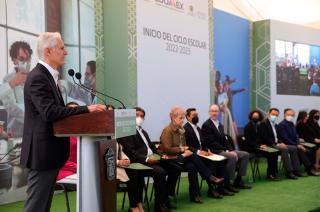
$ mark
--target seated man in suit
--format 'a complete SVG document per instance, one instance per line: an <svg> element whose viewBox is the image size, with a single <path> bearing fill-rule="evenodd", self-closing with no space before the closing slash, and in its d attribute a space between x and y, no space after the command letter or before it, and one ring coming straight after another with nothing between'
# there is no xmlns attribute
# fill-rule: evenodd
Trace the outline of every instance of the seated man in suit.
<svg viewBox="0 0 320 212"><path fill-rule="evenodd" d="M183 165L188 172L189 187L190 201L197 203L202 203L200 196L200 191L198 181L198 171L202 177L207 180L208 184L219 184L223 182L223 179L214 177L211 172L200 159L197 155L190 151L186 145L185 138L185 131L183 127L183 124L185 116L185 112L183 108L179 107L175 107L171 109L170 116L171 120L170 124L163 129L160 139L160 148L163 152L169 156L176 157L176 162Z"/></svg>
<svg viewBox="0 0 320 212"><path fill-rule="evenodd" d="M129 136L118 140L123 146L123 151L129 158L132 163L138 162L146 165L152 167L152 176L154 180L155 196L155 210L163 212L170 211L169 207L176 208L172 203L168 204L168 196L175 196L175 188L178 177L180 173L177 169L173 168L167 163L161 163L153 157L153 154L159 154L155 146L151 141L149 137L147 132L142 128L142 124L145 118L145 110L139 107L136 107L136 135ZM140 202L142 202L142 189L137 195L137 191L133 191L133 195L140 196ZM127 174L131 180L131 170L127 170ZM168 174L168 179L165 178Z"/></svg>
<svg viewBox="0 0 320 212"><path fill-rule="evenodd" d="M310 175L315 176L317 175L315 171L313 170L313 166L307 155L308 151L301 143L300 145L300 140L295 128L294 122L294 118L295 112L294 110L290 108L286 108L284 111L284 120L279 123L278 130L278 139L282 142L287 145L288 148L297 148L298 154L301 161L304 164L306 172ZM297 176L301 175L299 172Z"/></svg>
<svg viewBox="0 0 320 212"><path fill-rule="evenodd" d="M292 179L297 179L297 175L298 176L302 175L298 171L300 164L297 153L297 148L293 146L289 146L281 142L281 140L278 140L278 127L276 123L277 119L279 115L279 110L276 108L271 108L268 113L268 117L261 122L259 130L259 137L261 144L270 147L280 150L284 168L285 168L287 178ZM277 172L277 162L272 162L269 167L269 162L268 166L269 170L267 173L275 177Z"/></svg>
<svg viewBox="0 0 320 212"><path fill-rule="evenodd" d="M228 161L226 166L229 180L233 179L235 176L236 167L240 168L239 169L237 175L234 181L234 187L242 189L250 189L252 186L245 185L242 180L242 176L245 176L249 160L249 155L247 152L235 150L230 144L230 136L224 135L223 125L219 122L218 118L220 110L218 105L211 105L209 109L209 114L210 118L202 124L202 133L208 149L210 149L213 153L221 155L227 157ZM230 186L229 182L226 182L227 184L226 188L232 192L237 192L238 190Z"/></svg>
<svg viewBox="0 0 320 212"><path fill-rule="evenodd" d="M213 154L206 146L205 142L203 139L202 133L200 127L197 126L199 119L197 110L194 108L190 108L186 110L186 115L187 123L184 125L185 133L186 144L192 152L199 155L208 156ZM215 176L222 177L226 180L225 170L226 160L222 161L216 162L203 158L203 162L211 169ZM222 195L230 196L234 195L233 193L228 191L229 190L224 189L223 184L219 185L216 192L211 184L208 184L208 196L210 197L220 199L224 197Z"/></svg>

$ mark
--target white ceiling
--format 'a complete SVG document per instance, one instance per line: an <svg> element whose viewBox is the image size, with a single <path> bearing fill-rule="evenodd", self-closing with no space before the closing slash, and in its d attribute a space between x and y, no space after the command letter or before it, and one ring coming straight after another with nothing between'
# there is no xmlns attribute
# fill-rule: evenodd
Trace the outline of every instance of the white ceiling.
<svg viewBox="0 0 320 212"><path fill-rule="evenodd" d="M256 21L266 19L272 19L291 23L304 25L313 27L320 28L320 0L213 0L215 8L237 15L248 19L252 21Z"/></svg>

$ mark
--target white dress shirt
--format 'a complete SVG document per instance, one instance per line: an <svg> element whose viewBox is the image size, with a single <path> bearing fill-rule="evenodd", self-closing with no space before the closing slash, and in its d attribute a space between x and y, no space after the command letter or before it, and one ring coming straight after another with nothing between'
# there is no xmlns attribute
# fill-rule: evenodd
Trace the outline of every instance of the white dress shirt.
<svg viewBox="0 0 320 212"><path fill-rule="evenodd" d="M49 72L52 76L55 82L56 86L58 85L57 82L58 84L59 72L55 69L51 67L51 66L44 62L45 61L40 60L39 63L46 67Z"/></svg>
<svg viewBox="0 0 320 212"><path fill-rule="evenodd" d="M220 132L219 127L219 121L217 120L211 119L215 126L218 131Z"/></svg>
<svg viewBox="0 0 320 212"><path fill-rule="evenodd" d="M201 147L201 143L200 136L199 132L197 128L197 125L195 125L192 123L188 121L188 122L192 127L198 139L200 145Z"/></svg>
<svg viewBox="0 0 320 212"><path fill-rule="evenodd" d="M147 156L146 163L148 158L148 157L152 155L153 153L153 152L149 146L148 142L142 131L142 128L137 126L136 127L136 128L142 138L144 142L147 147Z"/></svg>
<svg viewBox="0 0 320 212"><path fill-rule="evenodd" d="M268 119L272 127L273 132L275 139L275 143L278 143L277 132L276 131L275 124L271 121L269 117L268 118Z"/></svg>

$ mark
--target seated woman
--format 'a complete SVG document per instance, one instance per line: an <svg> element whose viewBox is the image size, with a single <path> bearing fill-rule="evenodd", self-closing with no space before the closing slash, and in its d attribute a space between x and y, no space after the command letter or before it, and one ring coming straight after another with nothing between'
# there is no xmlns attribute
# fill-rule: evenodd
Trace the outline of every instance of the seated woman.
<svg viewBox="0 0 320 212"><path fill-rule="evenodd" d="M309 116L307 116L306 112L301 115L300 120L299 119L299 115L298 117L296 129L298 134L300 138L304 139L306 142L310 142L316 144L316 151L314 168L319 171L320 165L320 127L318 122L320 113L319 110L312 110L309 112Z"/></svg>
<svg viewBox="0 0 320 212"><path fill-rule="evenodd" d="M245 127L244 130L244 134L245 140L241 146L240 144L241 150L243 150L252 153L261 152L267 159L268 166L267 167L267 179L272 181L276 181L280 180L277 175L278 167L277 169L277 164L278 154L276 153L271 153L264 151L263 150L264 149L269 148L265 145L262 145L259 137L260 123L264 118L262 113L258 110L254 110L249 113L249 121ZM258 148L261 148L263 151L259 151Z"/></svg>
<svg viewBox="0 0 320 212"><path fill-rule="evenodd" d="M245 141L242 143L240 145L241 150L251 153L257 152L257 148L261 147L260 146L260 142L258 140L258 132L260 123L263 119L263 114L258 110L254 110L250 112L248 116L249 120L244 129L244 133Z"/></svg>
<svg viewBox="0 0 320 212"><path fill-rule="evenodd" d="M123 151L122 145L117 142L117 144L116 149L117 149L116 153L117 161L116 160L117 166L117 179L121 182L126 182L127 184L130 208L129 211L136 212L144 212L142 201L142 195L140 199L137 197L137 193L142 194L143 189L144 185L144 177L141 172L140 172L136 170L131 170L129 169L125 170L124 168L130 165L130 161ZM129 178L128 176L130 176L130 180Z"/></svg>

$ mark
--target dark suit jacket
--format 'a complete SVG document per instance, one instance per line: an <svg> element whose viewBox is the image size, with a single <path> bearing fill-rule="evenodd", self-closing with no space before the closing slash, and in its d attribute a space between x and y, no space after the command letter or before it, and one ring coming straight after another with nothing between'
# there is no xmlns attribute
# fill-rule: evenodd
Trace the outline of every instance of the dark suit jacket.
<svg viewBox="0 0 320 212"><path fill-rule="evenodd" d="M205 142L202 135L201 129L197 126L197 129L199 133L200 138L200 144L196 134L193 128L189 122L188 122L184 125L185 133L185 137L187 146L189 147L191 151L196 152L201 149L202 150L206 151L208 150L206 146Z"/></svg>
<svg viewBox="0 0 320 212"><path fill-rule="evenodd" d="M272 128L271 124L268 118L265 118L260 124L259 131L258 135L260 143L269 146L273 147L272 146L276 145L275 138ZM277 132L277 125L275 125ZM278 141L279 143L281 142L279 141Z"/></svg>
<svg viewBox="0 0 320 212"><path fill-rule="evenodd" d="M311 127L308 127L306 123L303 123L302 121L300 122L296 125L296 130L299 136L299 138L303 138L306 142L314 142L314 138L315 138L312 134L310 128Z"/></svg>
<svg viewBox="0 0 320 212"><path fill-rule="evenodd" d="M88 112L87 107L67 108L64 103L62 97L55 84L53 77L43 65L37 64L35 68L30 72L25 83L24 90L25 111L24 128L21 156L21 165L27 168L39 170L48 170L61 168L69 157L69 137L61 138L55 137L53 133L53 122L68 116Z"/></svg>
<svg viewBox="0 0 320 212"><path fill-rule="evenodd" d="M144 164L146 164L147 152L147 147L138 131L136 131L136 135L134 135L118 139L118 141L123 147L123 151L129 158L132 163L136 162ZM146 131L142 129L142 133L143 133L147 141L150 148L154 154L158 154L158 152L155 146L151 141Z"/></svg>
<svg viewBox="0 0 320 212"><path fill-rule="evenodd" d="M211 119L208 119L208 120L204 122L201 129L202 131L203 138L205 141L207 148L211 150L211 152L216 153L216 154L222 152L222 151L231 150L231 147L229 147L228 142L224 133L223 128L223 126L220 122L219 125L220 130L217 129Z"/></svg>
<svg viewBox="0 0 320 212"><path fill-rule="evenodd" d="M284 120L279 123L278 127L278 131L277 136L278 134L278 139L282 142L288 145L296 145L300 144L299 136L298 135L296 131L295 127L293 123L288 121L284 119Z"/></svg>
<svg viewBox="0 0 320 212"><path fill-rule="evenodd" d="M303 138L306 142L310 142L315 143L315 138L320 138L320 128L318 124L312 120L305 123L301 122L297 124L296 129L297 132L300 138Z"/></svg>

